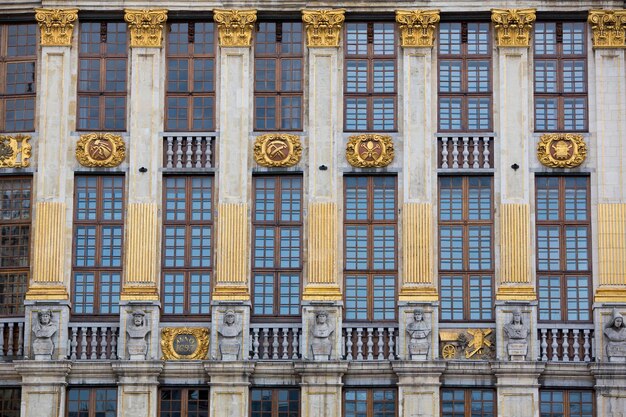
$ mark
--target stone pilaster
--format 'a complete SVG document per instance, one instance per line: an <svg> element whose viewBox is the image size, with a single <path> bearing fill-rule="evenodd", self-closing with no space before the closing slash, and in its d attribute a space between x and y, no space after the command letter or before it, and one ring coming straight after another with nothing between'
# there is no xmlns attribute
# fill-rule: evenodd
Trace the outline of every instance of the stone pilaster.
<svg viewBox="0 0 626 417"><path fill-rule="evenodd" d="M595 379L595 387L596 415L606 417L624 417L626 413L626 368L623 363L605 363L597 362L590 365L590 370Z"/></svg>
<svg viewBox="0 0 626 417"><path fill-rule="evenodd" d="M158 379L159 375L163 369L163 363L155 361L129 362L121 361L123 362L113 362L112 367L118 378L118 417L152 417L157 414L158 404Z"/></svg>
<svg viewBox="0 0 626 417"><path fill-rule="evenodd" d="M294 364L295 370L301 377L301 411L303 417L315 417L338 416L342 416L342 405L343 401L342 396L342 378L348 368L348 363L344 362L331 361L323 363L317 362L300 362Z"/></svg>
<svg viewBox="0 0 626 417"><path fill-rule="evenodd" d="M249 378L254 369L254 363L238 361L240 362L209 362L205 363L205 370L209 376L210 380L210 403L211 409L209 414L213 417L224 417L245 416L249 416Z"/></svg>
<svg viewBox="0 0 626 417"><path fill-rule="evenodd" d="M492 369L497 379L496 385L497 389L497 406L498 416L505 417L511 416L522 417L539 417L539 377L545 367L545 364L533 362L496 362L492 364Z"/></svg>
<svg viewBox="0 0 626 417"><path fill-rule="evenodd" d="M402 189L404 203L402 207L402 281L398 300L410 302L438 301L436 277L434 270L434 253L436 245L436 229L433 224L433 189L436 172L434 171L437 146L431 110L434 104L432 88L435 71L433 71L433 49L435 34L440 17L438 10L397 10L395 19L399 24L403 57L402 76L398 78L403 84L398 88L402 102L403 118L402 132L405 139L403 157L404 171Z"/></svg>
<svg viewBox="0 0 626 417"><path fill-rule="evenodd" d="M441 376L446 367L445 362L433 362L400 361L392 363L393 370L398 377L398 416L432 417L440 415L440 383Z"/></svg>
<svg viewBox="0 0 626 417"><path fill-rule="evenodd" d="M66 395L67 376L71 368L71 363L68 361L19 361L14 365L17 372L22 376L21 393L21 411L20 415L23 417L56 417L66 415L65 407L66 403L65 395Z"/></svg>

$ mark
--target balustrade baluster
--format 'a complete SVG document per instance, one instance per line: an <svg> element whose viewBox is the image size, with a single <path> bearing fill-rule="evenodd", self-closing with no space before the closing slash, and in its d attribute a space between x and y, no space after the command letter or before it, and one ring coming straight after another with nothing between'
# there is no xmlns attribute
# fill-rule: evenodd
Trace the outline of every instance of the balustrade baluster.
<svg viewBox="0 0 626 417"><path fill-rule="evenodd" d="M292 359L298 359L299 357L299 339L298 341L299 336L298 333L299 329L297 328L293 328L292 331L293 336L292 339Z"/></svg>
<svg viewBox="0 0 626 417"><path fill-rule="evenodd" d="M96 352L97 354L97 340L96 342L98 328L96 327L91 327L91 338L90 342L91 348L91 352L89 358L90 359L96 359L97 357Z"/></svg>
<svg viewBox="0 0 626 417"><path fill-rule="evenodd" d="M14 355L14 327L13 323L8 323L8 330L9 330L7 342L7 356L11 356L10 357Z"/></svg>
<svg viewBox="0 0 626 417"><path fill-rule="evenodd" d="M489 144L490 138L488 137L483 137L483 168L490 168L490 159L489 161L490 155Z"/></svg>
<svg viewBox="0 0 626 417"><path fill-rule="evenodd" d="M448 139L449 138L445 137L441 139L442 143L442 148L441 153L442 161L441 168L446 169L449 167L448 162L448 157L449 153L448 148Z"/></svg>
<svg viewBox="0 0 626 417"><path fill-rule="evenodd" d="M388 360L394 360L395 358L395 343L394 339L395 337L394 332L395 334L395 329L391 327L389 329L388 327L389 346Z"/></svg>
<svg viewBox="0 0 626 417"><path fill-rule="evenodd" d="M367 328L367 359L369 360L373 360L373 346L374 348L373 335L374 329L372 328Z"/></svg>
<svg viewBox="0 0 626 417"><path fill-rule="evenodd" d="M5 323L0 323L0 358L4 357L4 333Z"/></svg>
<svg viewBox="0 0 626 417"><path fill-rule="evenodd" d="M552 361L558 361L558 340L557 342L558 330L556 329L552 329L552 346L551 344L552 350Z"/></svg>
<svg viewBox="0 0 626 417"><path fill-rule="evenodd" d="M185 167L187 168L191 168L192 166L192 160L193 154L192 149L193 141L193 137L187 137L186 140L186 153L185 151L186 162Z"/></svg>
<svg viewBox="0 0 626 417"><path fill-rule="evenodd" d="M459 167L458 158L459 153L458 146L458 137L453 137L452 142L453 149L452 152L452 159L453 157L452 164L452 168L456 168L455 169Z"/></svg>
<svg viewBox="0 0 626 417"><path fill-rule="evenodd" d="M254 327L253 332L253 344L252 342L253 350L253 359L259 359L259 344L260 346L259 339L259 329Z"/></svg>
<svg viewBox="0 0 626 417"><path fill-rule="evenodd" d="M110 343L111 347L110 360L114 360L118 358L117 353L117 339L118 337L117 328L112 328L111 331L111 341Z"/></svg>
<svg viewBox="0 0 626 417"><path fill-rule="evenodd" d="M563 332L562 355L562 359L565 363L570 361L569 350L569 330L564 330Z"/></svg>
<svg viewBox="0 0 626 417"><path fill-rule="evenodd" d="M265 359L269 359L269 330L268 328L264 328L262 329L263 335L263 341L262 345L263 347L263 351L262 358Z"/></svg>
<svg viewBox="0 0 626 417"><path fill-rule="evenodd" d="M279 345L278 339L279 337L279 330L278 328L274 328L273 330L272 328L272 359L278 359L279 357L278 353Z"/></svg>
<svg viewBox="0 0 626 417"><path fill-rule="evenodd" d="M100 352L99 359L107 359L107 343L109 327L103 327L101 328L100 343Z"/></svg>
<svg viewBox="0 0 626 417"><path fill-rule="evenodd" d="M77 338L78 332L78 328L76 327L71 327L72 335L71 334L70 351L70 359L72 360L76 360L76 355L78 343Z"/></svg>
<svg viewBox="0 0 626 417"><path fill-rule="evenodd" d="M81 327L81 346L80 344L81 350L81 354L80 359L87 359L87 327Z"/></svg>
<svg viewBox="0 0 626 417"><path fill-rule="evenodd" d="M580 347L579 340L579 335L580 331L578 329L574 329L576 330L573 330L573 350L574 354L573 361L575 362L579 362L580 360L579 351Z"/></svg>
<svg viewBox="0 0 626 417"><path fill-rule="evenodd" d="M20 357L23 355L24 336L23 331L24 333L23 325L24 327L24 323L20 322L18 322L18 345L17 356Z"/></svg>
<svg viewBox="0 0 626 417"><path fill-rule="evenodd" d="M363 354L363 345L362 334L363 330L362 328L358 328L356 329L357 335L357 360L362 360L364 359Z"/></svg>
<svg viewBox="0 0 626 417"><path fill-rule="evenodd" d="M197 168L201 168L202 166L202 144L203 138L201 137L195 137L195 159L196 159L195 163L195 167Z"/></svg>
<svg viewBox="0 0 626 417"><path fill-rule="evenodd" d="M584 359L582 359L586 362L591 362L590 353L590 331L589 329L585 329L583 330L584 340L583 346L584 350Z"/></svg>
<svg viewBox="0 0 626 417"><path fill-rule="evenodd" d="M544 362L548 360L547 353L548 344L547 343L547 329L542 329L540 330L541 334L541 361L545 361Z"/></svg>
<svg viewBox="0 0 626 417"><path fill-rule="evenodd" d="M288 349L289 345L288 340L289 329L287 328L283 328L282 330L283 334L282 345L282 359L289 359L288 353Z"/></svg>
<svg viewBox="0 0 626 417"><path fill-rule="evenodd" d="M479 138L474 136L472 140L473 144L473 149L472 153L473 161L472 168L476 169L480 167L479 162Z"/></svg>
<svg viewBox="0 0 626 417"><path fill-rule="evenodd" d="M176 168L182 168L183 152L183 137L178 136L180 137L176 137Z"/></svg>
<svg viewBox="0 0 626 417"><path fill-rule="evenodd" d="M209 137L207 137L206 140L205 157L206 162L204 166L208 168L212 167L212 139Z"/></svg>
<svg viewBox="0 0 626 417"><path fill-rule="evenodd" d="M168 168L172 168L173 166L173 157L174 153L173 150L173 137L170 136L166 138L167 143L167 147L166 156L167 156L166 161L166 167Z"/></svg>
<svg viewBox="0 0 626 417"><path fill-rule="evenodd" d="M463 168L469 168L469 148L468 150L469 143L469 139L468 137L464 137L462 138L463 144L463 153L462 151L463 158Z"/></svg>
<svg viewBox="0 0 626 417"><path fill-rule="evenodd" d="M351 328L347 328L346 331L346 354L345 356L346 360L351 360L353 359L352 350L353 346L352 335L353 329Z"/></svg>

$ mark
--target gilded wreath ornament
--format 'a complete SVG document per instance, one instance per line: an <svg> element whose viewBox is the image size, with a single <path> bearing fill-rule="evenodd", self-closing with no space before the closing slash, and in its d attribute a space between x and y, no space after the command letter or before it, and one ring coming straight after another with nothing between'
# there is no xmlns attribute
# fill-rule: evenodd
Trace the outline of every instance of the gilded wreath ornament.
<svg viewBox="0 0 626 417"><path fill-rule="evenodd" d="M30 164L30 160L32 147L29 141L32 138L28 135L23 135L19 134L14 136L10 136L0 135L0 168L19 168L28 167Z"/></svg>
<svg viewBox="0 0 626 417"><path fill-rule="evenodd" d="M81 165L88 167L116 167L125 159L126 153L126 147L121 136L108 133L90 133L81 135L77 143L75 155L78 161Z"/></svg>
<svg viewBox="0 0 626 417"><path fill-rule="evenodd" d="M129 24L130 38L130 47L161 47L164 23L167 19L167 9L155 9L151 10L147 9L139 10L129 9L125 9L125 14L124 19Z"/></svg>
<svg viewBox="0 0 626 417"><path fill-rule="evenodd" d="M163 355L161 360L203 360L207 358L209 350L209 330L206 328L193 328L184 327L180 328L163 328L161 331L161 348ZM181 354L180 351L189 351L189 354Z"/></svg>
<svg viewBox="0 0 626 417"><path fill-rule="evenodd" d="M218 25L218 31L219 45L223 47L247 47L251 46L252 34L257 17L256 10L226 10L214 9L214 20Z"/></svg>
<svg viewBox="0 0 626 417"><path fill-rule="evenodd" d="M552 168L573 168L582 164L586 158L587 152L587 148L582 135L569 133L556 133L552 134L545 134L541 136L537 148L537 158L543 165Z"/></svg>
<svg viewBox="0 0 626 417"><path fill-rule="evenodd" d="M345 9L322 9L320 10L302 10L302 19L305 24L308 47L339 47L339 38L342 26L345 19Z"/></svg>
<svg viewBox="0 0 626 417"><path fill-rule="evenodd" d="M434 43L436 27L440 20L439 10L396 10L396 21L399 25L400 30L401 46L406 47L432 47Z"/></svg>
<svg viewBox="0 0 626 417"><path fill-rule="evenodd" d="M35 9L35 16L40 28L40 42L42 46L70 46L72 41L72 36L74 23L77 19L78 9Z"/></svg>
<svg viewBox="0 0 626 417"><path fill-rule="evenodd" d="M497 45L503 47L526 47L530 46L530 36L532 29L532 25L536 18L536 9L492 9L492 20L494 24L496 32Z"/></svg>
<svg viewBox="0 0 626 417"><path fill-rule="evenodd" d="M377 134L362 134L364 135L351 136L346 147L346 157L348 161L352 166L361 168L384 167L390 164L394 158L394 147L391 137Z"/></svg>
<svg viewBox="0 0 626 417"><path fill-rule="evenodd" d="M626 10L590 10L588 17L588 22L591 26L593 43L594 47L599 48L626 48Z"/></svg>
<svg viewBox="0 0 626 417"><path fill-rule="evenodd" d="M302 154L302 147L298 136L289 134L266 134L260 136L255 140L254 149L254 159L260 165L266 167L289 167L295 165L300 161Z"/></svg>

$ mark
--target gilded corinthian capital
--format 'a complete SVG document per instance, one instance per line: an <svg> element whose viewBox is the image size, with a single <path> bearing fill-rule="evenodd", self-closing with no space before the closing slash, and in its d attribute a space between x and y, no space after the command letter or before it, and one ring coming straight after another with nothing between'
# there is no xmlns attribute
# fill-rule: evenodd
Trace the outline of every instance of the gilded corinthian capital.
<svg viewBox="0 0 626 417"><path fill-rule="evenodd" d="M130 34L130 47L162 47L163 24L167 19L167 9L141 10L125 9L125 14L124 19L129 24Z"/></svg>
<svg viewBox="0 0 626 417"><path fill-rule="evenodd" d="M432 47L434 43L436 26L440 19L439 10L396 10L396 21L399 25L401 36L401 46L406 47Z"/></svg>
<svg viewBox="0 0 626 417"><path fill-rule="evenodd" d="M530 46L530 35L533 23L536 19L535 9L492 9L492 20L494 24L496 32L497 45L501 47L526 47Z"/></svg>
<svg viewBox="0 0 626 417"><path fill-rule="evenodd" d="M256 20L256 10L220 10L216 9L214 12L214 19L218 26L219 45L223 47L247 47L251 46L253 28Z"/></svg>
<svg viewBox="0 0 626 417"><path fill-rule="evenodd" d="M626 48L626 10L591 10L588 17L588 21L591 26L593 37L593 44L595 48Z"/></svg>
<svg viewBox="0 0 626 417"><path fill-rule="evenodd" d="M35 9L35 18L39 24L41 37L40 42L42 46L70 46L72 41L72 36L74 23L77 19L77 15L78 9Z"/></svg>
<svg viewBox="0 0 626 417"><path fill-rule="evenodd" d="M306 26L307 44L308 47L339 47L339 36L342 25L345 19L345 9L325 9L323 10L302 10L302 19Z"/></svg>

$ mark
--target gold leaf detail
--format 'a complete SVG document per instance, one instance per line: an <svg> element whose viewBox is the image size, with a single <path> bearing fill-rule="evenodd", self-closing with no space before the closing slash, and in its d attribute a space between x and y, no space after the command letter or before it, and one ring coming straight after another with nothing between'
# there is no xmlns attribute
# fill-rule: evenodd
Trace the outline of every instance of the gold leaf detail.
<svg viewBox="0 0 626 417"><path fill-rule="evenodd" d="M533 23L536 19L536 9L492 9L492 20L494 24L496 32L497 45L501 47L526 47L530 46L530 35Z"/></svg>
<svg viewBox="0 0 626 417"><path fill-rule="evenodd" d="M349 141L346 148L346 157L351 166L364 168L379 167L384 167L390 164L394 158L394 148L392 140L390 136L386 136L375 134L362 134L364 135L353 136L349 137Z"/></svg>
<svg viewBox="0 0 626 417"><path fill-rule="evenodd" d="M153 10L145 9L141 10L125 9L125 14L124 19L129 24L130 38L130 47L161 47L164 22L167 20L167 9L157 9Z"/></svg>
<svg viewBox="0 0 626 417"><path fill-rule="evenodd" d="M439 10L396 10L396 21L399 25L401 37L401 46L406 47L432 47L434 43L436 26L440 19Z"/></svg>
<svg viewBox="0 0 626 417"><path fill-rule="evenodd" d="M540 162L545 166L553 168L573 168L582 164L586 157L587 153L587 148L582 135L578 134L564 133L556 133L552 134L546 134L542 135L537 147L537 156Z"/></svg>
<svg viewBox="0 0 626 417"><path fill-rule="evenodd" d="M305 24L306 29L307 43L308 47L339 47L339 37L342 25L345 19L345 9L324 9L322 10L302 10L302 19Z"/></svg>
<svg viewBox="0 0 626 417"><path fill-rule="evenodd" d="M302 153L302 147L298 136L289 134L267 134L257 137L254 146L254 159L259 165L267 167L289 167L295 165L300 161Z"/></svg>
<svg viewBox="0 0 626 417"><path fill-rule="evenodd" d="M626 10L590 10L587 23L591 24L593 44L595 48L626 48Z"/></svg>
<svg viewBox="0 0 626 417"><path fill-rule="evenodd" d="M0 135L0 168L19 168L28 167L30 164L31 150L32 148L29 142L32 136L19 134L14 136L8 136Z"/></svg>
<svg viewBox="0 0 626 417"><path fill-rule="evenodd" d="M206 328L193 328L183 327L181 328L163 328L161 331L161 339L160 343L163 354L162 360L203 360L207 358L209 347L209 330ZM180 354L176 352L175 345L177 338L186 335L192 336L195 340L196 346L194 352L188 355Z"/></svg>
<svg viewBox="0 0 626 417"><path fill-rule="evenodd" d="M87 167L113 167L117 166L125 159L126 153L126 148L121 136L108 133L93 133L81 135L76 147L76 157L80 164Z"/></svg>
<svg viewBox="0 0 626 417"><path fill-rule="evenodd" d="M254 23L256 20L256 10L220 10L216 9L214 12L214 19L218 26L219 45L223 47L247 47L251 46L252 34L254 27Z"/></svg>
<svg viewBox="0 0 626 417"><path fill-rule="evenodd" d="M77 19L78 9L35 9L35 18L39 24L40 30L40 42L42 46L70 46L72 41L72 36L74 23Z"/></svg>

